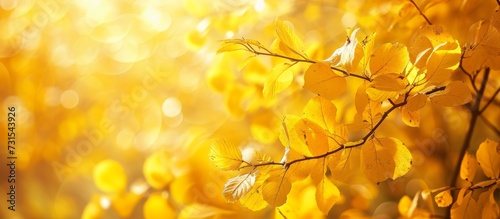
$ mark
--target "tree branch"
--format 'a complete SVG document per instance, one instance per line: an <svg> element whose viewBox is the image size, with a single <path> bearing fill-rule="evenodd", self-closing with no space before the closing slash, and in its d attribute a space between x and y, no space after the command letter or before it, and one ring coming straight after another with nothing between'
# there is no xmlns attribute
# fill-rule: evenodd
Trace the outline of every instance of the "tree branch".
<svg viewBox="0 0 500 219"><path fill-rule="evenodd" d="M480 117L484 122L488 128L492 129L499 137L500 135L500 129L498 128L483 115L481 113Z"/></svg>
<svg viewBox="0 0 500 219"><path fill-rule="evenodd" d="M479 109L479 113L482 114L486 109L496 98L496 97L500 91L500 88L497 88L497 89L489 100L486 104L480 111Z"/></svg>
<svg viewBox="0 0 500 219"><path fill-rule="evenodd" d="M475 125L480 114L479 110L481 101L486 87L489 76L490 70L488 66L484 71L484 76L480 87L476 97L474 101L474 104L471 109L472 116L469 124L469 128L465 138L456 164L454 170L450 183L451 187L455 187L456 185L462 161L470 145L474 131ZM447 216L450 217L451 208L451 204L447 210Z"/></svg>
<svg viewBox="0 0 500 219"><path fill-rule="evenodd" d="M426 20L427 24L432 25L432 23L430 21L421 10L413 0L409 0L415 7L423 18Z"/></svg>

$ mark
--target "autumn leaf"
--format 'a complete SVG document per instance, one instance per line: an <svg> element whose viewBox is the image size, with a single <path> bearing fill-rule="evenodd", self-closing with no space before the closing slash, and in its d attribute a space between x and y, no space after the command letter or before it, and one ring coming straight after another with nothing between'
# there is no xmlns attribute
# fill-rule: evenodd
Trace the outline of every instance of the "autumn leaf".
<svg viewBox="0 0 500 219"><path fill-rule="evenodd" d="M242 197L241 196L240 202L242 205L250 210L254 211L258 211L263 209L268 206L267 202L264 200L262 192L263 182L263 181L259 182L256 182L254 186Z"/></svg>
<svg viewBox="0 0 500 219"><path fill-rule="evenodd" d="M347 83L345 78L336 74L329 66L323 63L317 63L311 64L305 73L304 78L304 89L308 90L330 100L336 99L344 93L347 87Z"/></svg>
<svg viewBox="0 0 500 219"><path fill-rule="evenodd" d="M239 200L254 186L255 180L256 178L255 173L246 173L248 174L243 174L232 178L228 180L224 186L223 194L226 200L231 203L237 202Z"/></svg>
<svg viewBox="0 0 500 219"><path fill-rule="evenodd" d="M461 55L461 48L457 40L454 42L445 42L441 44L436 46L427 61L426 71L426 75L425 79L430 82L440 82L444 81L450 77L452 72L458 67Z"/></svg>
<svg viewBox="0 0 500 219"><path fill-rule="evenodd" d="M360 46L356 37L359 28L358 28L351 32L350 38L348 38L343 46L334 51L330 57L323 61L330 62L331 66L343 67L349 72L356 70L358 64L362 58L364 52L362 47Z"/></svg>
<svg viewBox="0 0 500 219"><path fill-rule="evenodd" d="M297 162L291 165L290 165L286 171L286 178L287 178L289 182L294 182L303 180L308 177L311 173L311 170L318 166L321 162L319 160L313 159L308 159L310 160L306 160L299 162ZM287 161L290 162L294 160L296 160L304 158L304 155L301 154L296 152L295 150L291 149L287 155Z"/></svg>
<svg viewBox="0 0 500 219"><path fill-rule="evenodd" d="M213 141L211 147L209 155L210 159L214 165L222 170L235 170L240 167L241 163L243 162L242 157L241 151L235 146L225 139L218 139Z"/></svg>
<svg viewBox="0 0 500 219"><path fill-rule="evenodd" d="M296 129L296 125L302 118L298 116L294 115L285 115L287 116L283 119L282 126L282 130L281 130L279 138L281 142L286 148L290 148L299 153L305 155L310 156L312 155L307 145L305 144L304 143L303 139L303 135L300 135L298 131Z"/></svg>
<svg viewBox="0 0 500 219"><path fill-rule="evenodd" d="M298 55L303 57L304 56L303 49L303 43L301 39L299 38L295 32L289 25L277 18L275 21L276 31L277 34L280 40L292 51Z"/></svg>
<svg viewBox="0 0 500 219"><path fill-rule="evenodd" d="M329 148L328 143L328 137L325 132L321 127L307 119L301 119L296 123L295 128L296 132L301 138L302 142L306 145L313 156L319 155L323 154L327 152Z"/></svg>
<svg viewBox="0 0 500 219"><path fill-rule="evenodd" d="M435 200L436 204L440 207L446 207L452 204L453 200L453 199L450 193L450 190L447 190L439 193L435 196Z"/></svg>
<svg viewBox="0 0 500 219"><path fill-rule="evenodd" d="M452 205L451 212L451 218L460 218L458 219L474 218L481 214L477 205L477 203L472 197L472 192L469 192L464 196L462 192L458 195L457 201Z"/></svg>
<svg viewBox="0 0 500 219"><path fill-rule="evenodd" d="M396 179L406 174L410 170L412 161L412 156L410 152L400 140L393 138L385 137L387 138L375 138L367 141L361 148L361 167L366 178L375 183L379 183L388 179Z"/></svg>
<svg viewBox="0 0 500 219"><path fill-rule="evenodd" d="M380 75L390 73L402 73L406 66L409 60L408 52L406 46L399 44L394 44L388 43L384 44L375 50L372 55L370 61L370 70L372 76L376 75Z"/></svg>
<svg viewBox="0 0 500 219"><path fill-rule="evenodd" d="M284 90L289 87L293 80L293 73L290 69L293 65L294 64L282 63L284 64L279 64L273 67L270 73L269 72L269 76L264 84L263 93L264 97L269 98L274 98L276 95Z"/></svg>
<svg viewBox="0 0 500 219"><path fill-rule="evenodd" d="M499 179L500 177L500 154L497 153L496 148L499 142L495 142L489 139L487 139L481 143L476 153L477 160L483 171L485 175L492 179Z"/></svg>
<svg viewBox="0 0 500 219"><path fill-rule="evenodd" d="M407 101L406 108L410 111L416 111L424 107L427 101L427 97L425 94L419 93L409 97Z"/></svg>
<svg viewBox="0 0 500 219"><path fill-rule="evenodd" d="M467 103L471 101L472 97L469 88L461 81L453 81L446 86L445 90L437 92L429 97L432 102L441 105L451 107L462 105Z"/></svg>
<svg viewBox="0 0 500 219"><path fill-rule="evenodd" d="M418 111L410 111L407 106L403 106L402 108L401 106L401 112L402 120L407 126L414 127L419 127L421 118L420 116L420 112Z"/></svg>
<svg viewBox="0 0 500 219"><path fill-rule="evenodd" d="M334 130L334 126L336 122L336 114L337 110L334 104L329 100L320 96L316 96L309 101L304 108L303 113L304 117L317 124L324 129L329 131Z"/></svg>
<svg viewBox="0 0 500 219"><path fill-rule="evenodd" d="M316 190L316 201L319 209L326 215L328 215L328 213L335 203L336 203L340 196L340 192L338 189L328 178L324 177L318 184Z"/></svg>
<svg viewBox="0 0 500 219"><path fill-rule="evenodd" d="M371 100L377 101L381 101L396 97L399 94L405 91L406 86L402 77L398 74L394 74L386 74L378 76L371 82L370 86L366 89L366 93L367 93Z"/></svg>
<svg viewBox="0 0 500 219"><path fill-rule="evenodd" d="M460 169L460 177L465 180L469 182L472 182L474 178L477 168L477 162L475 158L467 152L462 160L462 161Z"/></svg>
<svg viewBox="0 0 500 219"><path fill-rule="evenodd" d="M277 175L271 175L263 184L262 192L264 200L270 205L275 206L273 207L278 207L284 204L285 204L286 200L287 200L287 196L291 189L291 184L289 180L283 176Z"/></svg>
<svg viewBox="0 0 500 219"><path fill-rule="evenodd" d="M498 184L494 184L496 185L490 187L487 191L481 193L478 198L477 203L478 208L483 210L482 211L481 218L498 218L500 214L500 209L498 203L495 199L494 194L495 190L498 188Z"/></svg>

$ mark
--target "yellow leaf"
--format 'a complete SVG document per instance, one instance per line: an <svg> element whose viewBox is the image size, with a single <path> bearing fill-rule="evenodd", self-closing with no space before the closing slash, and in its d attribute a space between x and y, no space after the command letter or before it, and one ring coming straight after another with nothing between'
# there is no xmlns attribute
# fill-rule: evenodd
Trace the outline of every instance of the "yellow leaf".
<svg viewBox="0 0 500 219"><path fill-rule="evenodd" d="M394 44L388 43L384 44L374 51L371 57L370 62L370 67L371 75L383 74L392 73L402 73L407 65L409 60L409 55L406 46L399 44Z"/></svg>
<svg viewBox="0 0 500 219"><path fill-rule="evenodd" d="M495 142L489 139L487 139L481 143L476 153L477 160L483 171L485 175L491 178L492 179L499 179L500 177L500 154L497 153L496 148L499 142Z"/></svg>
<svg viewBox="0 0 500 219"><path fill-rule="evenodd" d="M427 61L427 71L425 79L430 82L440 82L444 81L450 77L452 72L456 69L459 65L461 54L461 48L457 40L454 42L446 42L442 44L435 47L433 52L430 56Z"/></svg>
<svg viewBox="0 0 500 219"><path fill-rule="evenodd" d="M325 129L325 130L332 131L334 130L334 126L336 122L336 114L337 110L335 106L331 101L320 96L316 96L309 100L304 109L303 113L304 117Z"/></svg>
<svg viewBox="0 0 500 219"><path fill-rule="evenodd" d="M171 165L169 155L164 152L156 152L148 157L145 161L143 165L143 173L147 182L152 187L156 189L161 189L165 187L173 179L173 175L169 167Z"/></svg>
<svg viewBox="0 0 500 219"><path fill-rule="evenodd" d="M411 199L408 195L404 195L400 200L398 204L398 210L400 214L400 215L404 216L408 216L409 215L409 211L412 204L412 200Z"/></svg>
<svg viewBox="0 0 500 219"><path fill-rule="evenodd" d="M94 181L97 187L101 190L105 192L117 192L122 191L126 188L127 182L127 177L123 168L119 162L112 160L105 160L98 163L94 168L93 175Z"/></svg>
<svg viewBox="0 0 500 219"><path fill-rule="evenodd" d="M494 193L498 186L498 184L497 184L493 186L492 186L486 191L480 194L477 203L478 209L482 209L482 213L481 218L498 218L500 214L500 209L496 200L495 201Z"/></svg>
<svg viewBox="0 0 500 219"><path fill-rule="evenodd" d="M356 93L355 100L355 104L356 110L358 114L363 114L364 111L369 102L369 97L366 93L366 88L368 84L364 82L364 83L359 86Z"/></svg>
<svg viewBox="0 0 500 219"><path fill-rule="evenodd" d="M294 182L302 180L306 178L311 174L311 170L318 166L317 165L321 164L320 160L316 159L310 159L304 161L293 163L295 164L290 165L286 171L286 177L290 182ZM288 152L287 157L287 163L291 162L291 161L304 158L304 155L298 153L294 150L292 149Z"/></svg>
<svg viewBox="0 0 500 219"><path fill-rule="evenodd" d="M412 156L410 152L400 140L393 138L385 137L387 138L375 138L367 141L361 148L361 166L365 176L371 181L375 183L379 183L387 179L396 179L406 174L410 170L412 161Z"/></svg>
<svg viewBox="0 0 500 219"><path fill-rule="evenodd" d="M210 159L214 165L222 170L234 170L238 169L243 161L241 151L235 146L225 139L216 139L218 140L213 140L210 151L209 156Z"/></svg>
<svg viewBox="0 0 500 219"><path fill-rule="evenodd" d="M349 72L353 72L357 67L364 54L363 48L361 46L358 42L356 35L359 30L359 27L351 33L349 38L348 38L343 46L334 51L330 57L324 60L334 66L338 66L342 67Z"/></svg>
<svg viewBox="0 0 500 219"><path fill-rule="evenodd" d="M289 87L293 80L293 73L290 69L293 65L294 64L282 63L284 64L279 64L273 67L268 78L267 79L264 85L263 92L264 97L269 98L274 98L278 93L283 91L284 90Z"/></svg>
<svg viewBox="0 0 500 219"><path fill-rule="evenodd" d="M436 93L430 97L431 102L441 105L451 107L462 105L467 103L471 101L472 97L469 88L461 81L453 81L446 86L445 90Z"/></svg>
<svg viewBox="0 0 500 219"><path fill-rule="evenodd" d="M283 176L277 175L272 175L267 179L265 180L263 185L262 192L264 200L270 205L275 206L273 207L278 207L284 204L285 204L286 200L287 200L287 196L291 189L291 184L289 180Z"/></svg>
<svg viewBox="0 0 500 219"><path fill-rule="evenodd" d="M465 180L471 182L473 181L477 168L477 162L475 158L467 152L466 153L462 161L460 169L460 177Z"/></svg>
<svg viewBox="0 0 500 219"><path fill-rule="evenodd" d="M249 173L241 175L232 178L228 180L224 186L223 193L224 196L227 201L227 202L232 203L236 202L242 198L253 186L255 182L256 177L254 173Z"/></svg>
<svg viewBox="0 0 500 219"><path fill-rule="evenodd" d="M435 196L435 201L439 208L440 207L446 207L453 203L453 199L450 193L450 190L446 190L439 193Z"/></svg>
<svg viewBox="0 0 500 219"><path fill-rule="evenodd" d="M247 192L240 200L240 202L242 205L250 210L254 211L258 211L263 209L268 206L268 203L264 200L262 192L263 182L261 181L256 183L252 189Z"/></svg>
<svg viewBox="0 0 500 219"><path fill-rule="evenodd" d="M368 105L366 106L364 111L362 115L363 122L367 123L372 125L377 123L382 117L381 101L374 101L370 100Z"/></svg>
<svg viewBox="0 0 500 219"><path fill-rule="evenodd" d="M411 127L419 127L420 121L420 112L418 111L411 111L406 107L408 106L403 106L402 108L401 106L401 111L402 121L407 125Z"/></svg>
<svg viewBox="0 0 500 219"><path fill-rule="evenodd" d="M360 65L362 69L362 72L366 72L364 71L368 69L369 61L370 63L371 54L373 53L374 49L376 33L375 32L365 38L361 43L361 46L363 50L363 57L360 61Z"/></svg>
<svg viewBox="0 0 500 219"><path fill-rule="evenodd" d="M132 193L121 193L114 195L111 200L113 209L115 210L118 215L123 218L127 218L131 215L137 204L141 199L142 197L139 195Z"/></svg>
<svg viewBox="0 0 500 219"><path fill-rule="evenodd" d="M416 111L424 107L427 101L427 97L425 94L419 93L415 95L408 98L406 106L409 111Z"/></svg>
<svg viewBox="0 0 500 219"><path fill-rule="evenodd" d="M345 91L347 87L347 83L345 78L336 74L329 66L323 63L318 62L311 65L307 70L304 76L304 89L308 90L321 96L327 99L332 100L342 95Z"/></svg>
<svg viewBox="0 0 500 219"><path fill-rule="evenodd" d="M465 218L475 218L479 216L480 214L480 210L477 205L476 201L472 198L472 192L470 192L464 196L462 201L459 203L458 199L452 206L451 211L451 218L461 218L459 219Z"/></svg>
<svg viewBox="0 0 500 219"><path fill-rule="evenodd" d="M172 208L168 202L167 198L162 195L162 194L157 192L157 193L150 194L143 207L143 214L145 219L167 218L172 218L176 217L176 213L174 209Z"/></svg>
<svg viewBox="0 0 500 219"><path fill-rule="evenodd" d="M328 138L326 134L322 128L316 124L307 119L301 119L296 123L295 127L296 133L300 136L303 143L308 147L311 154L315 156L318 155L323 154L327 152L329 148L328 143Z"/></svg>
<svg viewBox="0 0 500 219"><path fill-rule="evenodd" d="M328 178L324 177L323 180L321 180L317 186L316 193L316 201L319 209L326 215L327 215L330 210L340 197L340 193L338 189Z"/></svg>
<svg viewBox="0 0 500 219"><path fill-rule="evenodd" d="M282 123L282 132L281 132L279 137L281 142L285 147L289 147L300 154L310 156L312 155L307 146L307 145L304 144L303 139L302 141L303 136L301 137L296 130L295 127L297 123L301 118L297 116L293 115L286 115Z"/></svg>
<svg viewBox="0 0 500 219"><path fill-rule="evenodd" d="M385 74L377 77L371 82L370 86L366 89L366 93L367 93L371 100L377 101L381 101L396 97L399 94L405 91L406 86L402 77L398 74Z"/></svg>
<svg viewBox="0 0 500 219"><path fill-rule="evenodd" d="M99 202L99 199L93 199L87 204L83 210L81 219L100 219L104 213L104 209L102 207Z"/></svg>
<svg viewBox="0 0 500 219"><path fill-rule="evenodd" d="M221 47L217 50L217 53L229 52L239 50L248 50L248 48L244 46L254 46L257 48L265 48L260 42L250 39L226 39L228 40L223 40L222 43Z"/></svg>
<svg viewBox="0 0 500 219"><path fill-rule="evenodd" d="M430 41L433 48L435 48L443 43L448 42L453 42L456 40L449 33L445 31L445 30L442 26L436 25L424 25L417 33L417 35L421 35L425 37Z"/></svg>
<svg viewBox="0 0 500 219"><path fill-rule="evenodd" d="M193 203L188 205L182 209L179 215L178 219L184 219L205 218L209 218L216 217L222 215L227 215L232 213L233 212L224 209L209 205L196 203Z"/></svg>
<svg viewBox="0 0 500 219"><path fill-rule="evenodd" d="M328 158L328 162L327 164L330 170L331 176L332 179L337 181L346 182L349 178L359 167L359 162L354 165L352 163L353 156L353 152L354 152L352 148L348 148L350 149L345 149L341 151L331 155Z"/></svg>
<svg viewBox="0 0 500 219"><path fill-rule="evenodd" d="M281 41L282 42L291 50L298 55L303 56L303 43L301 39L299 38L295 32L289 25L282 21L277 18L275 22L277 34Z"/></svg>

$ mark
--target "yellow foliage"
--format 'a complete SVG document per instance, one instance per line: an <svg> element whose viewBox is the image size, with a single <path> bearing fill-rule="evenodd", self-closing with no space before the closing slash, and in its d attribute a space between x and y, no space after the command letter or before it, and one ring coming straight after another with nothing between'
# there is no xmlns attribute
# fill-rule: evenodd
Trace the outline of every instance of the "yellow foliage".
<svg viewBox="0 0 500 219"><path fill-rule="evenodd" d="M116 161L112 160L103 160L97 164L94 168L93 175L95 185L100 189L105 192L120 192L124 190L127 184L127 177L125 172L121 164Z"/></svg>

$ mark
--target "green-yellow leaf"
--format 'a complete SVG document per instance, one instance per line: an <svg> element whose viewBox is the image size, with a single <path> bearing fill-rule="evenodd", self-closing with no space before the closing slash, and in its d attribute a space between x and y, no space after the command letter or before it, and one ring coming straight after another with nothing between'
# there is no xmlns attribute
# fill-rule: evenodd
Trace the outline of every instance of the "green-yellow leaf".
<svg viewBox="0 0 500 219"><path fill-rule="evenodd" d="M323 63L318 62L311 65L307 70L304 76L304 89L308 90L321 96L327 99L332 100L342 95L345 91L347 87L347 83L345 78L336 74L329 66Z"/></svg>
<svg viewBox="0 0 500 219"><path fill-rule="evenodd" d="M264 181L264 182L262 190L262 194L265 201L270 205L275 206L273 207L278 207L284 204L285 204L286 200L287 200L287 196L291 189L291 184L289 180L283 176L277 175L273 175Z"/></svg>
<svg viewBox="0 0 500 219"><path fill-rule="evenodd" d="M211 149L209 155L210 159L214 165L222 170L234 170L238 169L243 161L241 151L235 146L225 139L217 139L212 142Z"/></svg>
<svg viewBox="0 0 500 219"><path fill-rule="evenodd" d="M471 101L472 97L469 88L461 81L453 81L446 86L445 90L436 93L430 97L431 102L441 105L451 107L462 105L467 103Z"/></svg>
<svg viewBox="0 0 500 219"><path fill-rule="evenodd" d="M409 60L409 55L406 46L399 44L394 44L388 43L384 44L374 51L371 57L370 62L370 67L371 75L383 74L390 73L402 73L406 66Z"/></svg>
<svg viewBox="0 0 500 219"><path fill-rule="evenodd" d="M496 148L499 143L493 141L489 139L487 139L481 143L476 153L476 157L479 164L483 170L484 174L492 179L499 179L500 177L500 154L497 153Z"/></svg>
<svg viewBox="0 0 500 219"><path fill-rule="evenodd" d="M395 138L386 137L384 138L375 138L367 141L361 148L361 167L364 174L369 180L375 183L379 183L388 179L396 179L406 174L410 170L412 161L412 156L410 152L402 142Z"/></svg>
<svg viewBox="0 0 500 219"><path fill-rule="evenodd" d="M275 22L277 34L281 41L282 42L291 50L295 53L302 56L303 54L303 43L302 41L295 32L289 25L277 18Z"/></svg>
<svg viewBox="0 0 500 219"><path fill-rule="evenodd" d="M274 98L278 93L283 91L284 90L289 87L293 80L293 73L290 69L293 65L286 63L275 65L271 71L269 76L266 81L264 85L263 92L264 97L269 98Z"/></svg>
<svg viewBox="0 0 500 219"><path fill-rule="evenodd" d="M237 202L239 200L249 191L251 190L254 185L256 177L254 173L248 173L246 174L240 175L232 178L228 180L224 186L223 194L226 200L231 203Z"/></svg>
<svg viewBox="0 0 500 219"><path fill-rule="evenodd" d="M316 201L319 209L326 215L327 215L330 210L340 197L340 193L338 189L328 178L324 177L323 180L321 180L317 186L316 193Z"/></svg>
<svg viewBox="0 0 500 219"><path fill-rule="evenodd" d="M475 158L467 152L466 153L462 161L460 169L460 177L465 180L471 182L473 181L477 168L477 162Z"/></svg>

